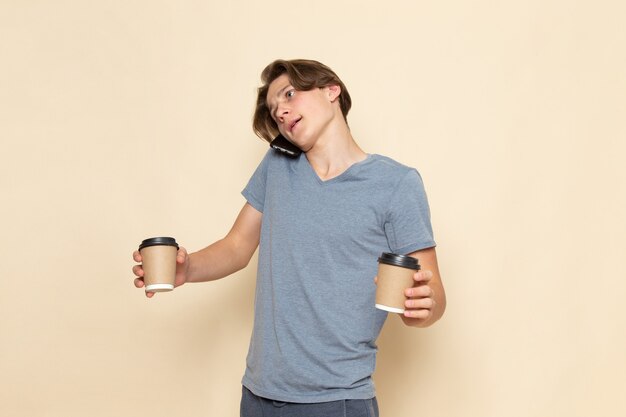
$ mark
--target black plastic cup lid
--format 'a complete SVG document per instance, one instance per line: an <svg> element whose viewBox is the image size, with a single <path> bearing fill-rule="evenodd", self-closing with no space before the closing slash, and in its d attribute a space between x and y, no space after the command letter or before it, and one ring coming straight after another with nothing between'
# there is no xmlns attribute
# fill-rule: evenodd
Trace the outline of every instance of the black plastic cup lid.
<svg viewBox="0 0 626 417"><path fill-rule="evenodd" d="M382 253L380 257L378 258L378 262L390 265L402 267L416 270L420 270L420 266L418 260L410 256L400 255L392 253Z"/></svg>
<svg viewBox="0 0 626 417"><path fill-rule="evenodd" d="M161 246L163 245L168 246L174 246L179 249L179 247L175 239L176 238L168 237L156 237L143 240L139 247L139 251L140 250L146 247L153 246Z"/></svg>

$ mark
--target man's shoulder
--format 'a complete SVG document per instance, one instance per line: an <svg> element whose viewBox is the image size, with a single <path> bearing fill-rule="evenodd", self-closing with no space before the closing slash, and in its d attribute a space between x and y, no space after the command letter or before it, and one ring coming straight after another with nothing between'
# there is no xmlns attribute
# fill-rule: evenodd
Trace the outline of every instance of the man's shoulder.
<svg viewBox="0 0 626 417"><path fill-rule="evenodd" d="M273 149L268 149L263 158L260 164L273 169L285 169L298 163L298 162L302 155L294 157L288 156L281 153Z"/></svg>
<svg viewBox="0 0 626 417"><path fill-rule="evenodd" d="M391 158L383 155L375 154L371 154L372 162L373 162L372 167L381 174L390 175L396 177L400 175L404 175L411 171L415 171L415 168L410 167Z"/></svg>

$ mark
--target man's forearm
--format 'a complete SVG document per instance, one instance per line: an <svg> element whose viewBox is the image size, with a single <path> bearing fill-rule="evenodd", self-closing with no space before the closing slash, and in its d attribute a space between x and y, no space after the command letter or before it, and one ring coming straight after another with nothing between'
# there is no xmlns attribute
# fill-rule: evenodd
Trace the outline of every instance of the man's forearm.
<svg viewBox="0 0 626 417"><path fill-rule="evenodd" d="M232 240L227 237L219 240L205 248L189 255L189 268L187 274L187 282L203 282L217 280L232 274L246 267L249 262L254 250L250 251L240 250Z"/></svg>

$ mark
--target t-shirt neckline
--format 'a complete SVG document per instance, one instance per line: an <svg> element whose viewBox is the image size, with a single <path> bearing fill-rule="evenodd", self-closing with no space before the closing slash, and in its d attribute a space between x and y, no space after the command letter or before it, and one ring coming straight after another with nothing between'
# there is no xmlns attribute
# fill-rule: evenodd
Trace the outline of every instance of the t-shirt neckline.
<svg viewBox="0 0 626 417"><path fill-rule="evenodd" d="M311 176L316 180L318 184L323 185L328 185L336 182L340 182L349 177L350 173L351 173L373 160L374 154L366 153L366 158L351 165L348 168L338 175L327 180L322 180L319 176L315 171L306 157L306 156L303 152L301 155L301 163L305 165Z"/></svg>

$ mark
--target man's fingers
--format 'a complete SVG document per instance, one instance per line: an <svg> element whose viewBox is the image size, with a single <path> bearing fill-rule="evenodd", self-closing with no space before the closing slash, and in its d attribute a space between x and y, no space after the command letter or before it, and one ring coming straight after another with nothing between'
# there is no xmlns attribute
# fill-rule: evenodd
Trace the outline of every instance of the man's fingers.
<svg viewBox="0 0 626 417"><path fill-rule="evenodd" d="M423 319L427 319L432 315L431 310L425 309L422 309L418 310L406 310L405 309L404 316L410 318Z"/></svg>
<svg viewBox="0 0 626 417"><path fill-rule="evenodd" d="M409 288L405 290L405 296L408 297L416 297L423 298L427 297L434 298L434 292L431 287L426 285L421 286Z"/></svg>
<svg viewBox="0 0 626 417"><path fill-rule="evenodd" d="M432 271L426 270L424 271L420 271L414 274L414 280L417 282L426 283L432 279L433 275Z"/></svg>
<svg viewBox="0 0 626 417"><path fill-rule="evenodd" d="M187 260L188 254L185 248L181 247L178 251L177 254L177 263L182 264Z"/></svg>
<svg viewBox="0 0 626 417"><path fill-rule="evenodd" d="M411 309L425 309L429 310L433 309L435 305L435 301L431 298L419 298L417 299L407 299L405 302L405 307Z"/></svg>

